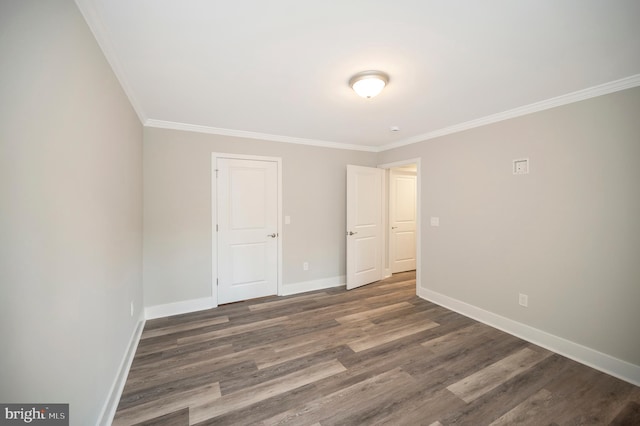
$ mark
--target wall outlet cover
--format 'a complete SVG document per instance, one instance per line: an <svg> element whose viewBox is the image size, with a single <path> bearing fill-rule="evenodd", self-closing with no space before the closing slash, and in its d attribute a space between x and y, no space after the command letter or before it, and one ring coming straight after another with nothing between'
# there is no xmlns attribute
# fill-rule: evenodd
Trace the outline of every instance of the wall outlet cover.
<svg viewBox="0 0 640 426"><path fill-rule="evenodd" d="M519 294L519 305L520 305L524 307L528 307L528 295L524 294Z"/></svg>
<svg viewBox="0 0 640 426"><path fill-rule="evenodd" d="M513 173L514 175L523 174L528 174L529 172L529 159L527 158L523 158L521 159L517 159L513 160Z"/></svg>

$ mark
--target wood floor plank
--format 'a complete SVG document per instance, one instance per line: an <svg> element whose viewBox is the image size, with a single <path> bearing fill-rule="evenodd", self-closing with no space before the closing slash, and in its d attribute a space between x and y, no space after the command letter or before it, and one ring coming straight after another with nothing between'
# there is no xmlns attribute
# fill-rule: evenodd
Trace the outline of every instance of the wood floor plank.
<svg viewBox="0 0 640 426"><path fill-rule="evenodd" d="M554 354L534 366L522 374L516 376L457 410L451 410L446 416L441 419L444 424L473 424L475 419L482 419L488 423L497 419L549 384L555 378L563 374L570 368L571 364L566 358ZM443 386L450 384L450 378L442 382Z"/></svg>
<svg viewBox="0 0 640 426"><path fill-rule="evenodd" d="M374 333L369 333L372 334L350 342L347 345L356 352L360 352L384 344L389 343L394 341L438 326L440 324L430 321L426 321L422 323L407 325L403 325L386 331Z"/></svg>
<svg viewBox="0 0 640 426"><path fill-rule="evenodd" d="M217 358L221 356L228 355L233 353L233 345L227 343L226 345L218 346L201 350L187 352L169 356L160 356L142 363L132 363L130 370L130 377L136 378L148 375L155 375L160 370L164 370L177 369L184 366L195 363L204 359L208 359Z"/></svg>
<svg viewBox="0 0 640 426"><path fill-rule="evenodd" d="M213 339L240 334L246 332L253 331L269 327L275 325L279 325L288 321L288 317L279 317L236 326L221 329L188 337L178 339L177 344L186 344L200 341L204 339Z"/></svg>
<svg viewBox="0 0 640 426"><path fill-rule="evenodd" d="M364 329L354 329L342 327L334 327L336 328L308 334L285 340L275 347L273 353L265 356L257 360L257 365L260 370L266 368L289 361L308 356L315 353L346 345L348 341L367 335Z"/></svg>
<svg viewBox="0 0 640 426"><path fill-rule="evenodd" d="M448 411L460 408L465 403L446 389L440 389L434 392L423 392L419 390L410 398L405 401L400 402L394 411L388 413L387 416L376 421L376 425L395 426L410 426L428 424L438 424L440 419L446 416ZM475 424L481 424L480 421ZM449 423L441 423L445 425Z"/></svg>
<svg viewBox="0 0 640 426"><path fill-rule="evenodd" d="M482 336L478 338L474 336L468 339L469 346L452 352L440 353L435 362L440 362L451 373L452 379L455 378L449 385L459 381L501 360L505 357L531 345L519 339L512 338L498 339L487 338L487 336Z"/></svg>
<svg viewBox="0 0 640 426"><path fill-rule="evenodd" d="M637 387L592 369L585 369L577 365L562 376L557 377L545 387L554 394L548 411L554 415L554 421L563 424L609 424L622 409L631 396L636 396ZM566 410L567 405L573 406L575 410Z"/></svg>
<svg viewBox="0 0 640 426"><path fill-rule="evenodd" d="M258 348L258 349L241 353L231 353L215 357L211 357L201 358L195 361L169 369L157 369L151 374L132 374L128 377L127 382L128 389L124 391L136 392L153 387L164 386L174 381L176 377L193 377L198 375L205 374L209 371L214 370L223 371L227 368L238 364L242 364L248 362L257 369L253 360L257 353L262 353L269 352L271 348Z"/></svg>
<svg viewBox="0 0 640 426"><path fill-rule="evenodd" d="M190 413L190 423L194 424L225 413L230 411L234 411L268 398L345 371L345 367L336 360L332 360L314 365L279 378L273 379L257 385L221 397L210 402L191 406Z"/></svg>
<svg viewBox="0 0 640 426"><path fill-rule="evenodd" d="M542 415L543 417L552 398L552 393L545 389L542 389L531 396L496 420L491 422L489 426L507 426L516 424L521 425L526 424L534 418L536 423L541 421Z"/></svg>
<svg viewBox="0 0 640 426"><path fill-rule="evenodd" d="M629 401L625 406L613 420L610 424L612 426L621 426L625 425L629 426L640 425L640 403L633 401Z"/></svg>
<svg viewBox="0 0 640 426"><path fill-rule="evenodd" d="M375 296L368 297L362 300L363 303L370 306L387 306L390 304L406 301L414 297L415 295L415 290L412 288L408 288L404 291L400 292L391 292L386 294L382 294Z"/></svg>
<svg viewBox="0 0 640 426"><path fill-rule="evenodd" d="M462 349L463 345L468 345L468 337L478 337L484 335L490 328L490 327L480 323L475 323L469 326L436 338L431 339L421 343L422 346L436 353L442 353L453 352Z"/></svg>
<svg viewBox="0 0 640 426"><path fill-rule="evenodd" d="M171 334L176 334L181 332L210 326L220 324L227 323L229 320L228 316L221 316L201 321L195 321L178 325L167 325L163 327L148 330L144 330L141 336L141 340L145 340L151 338Z"/></svg>
<svg viewBox="0 0 640 426"><path fill-rule="evenodd" d="M333 305L329 302L327 306L320 306L316 309L308 310L294 314L289 315L290 320L293 323L300 322L333 320L338 317L361 312L367 309L363 304L361 300L341 301L338 297L332 296ZM325 302L330 299L327 297Z"/></svg>
<svg viewBox="0 0 640 426"><path fill-rule="evenodd" d="M256 370L254 363L245 362L243 363L235 364L226 368L209 371L205 373L190 377L177 377L161 386L154 386L138 390L126 387L118 406L118 411L125 410L132 407L141 406L149 402L160 401L166 398L171 398L180 399L177 395L195 388L200 388L214 383L218 383L230 377L235 377Z"/></svg>
<svg viewBox="0 0 640 426"><path fill-rule="evenodd" d="M415 363L424 361L427 362L434 360L434 355L418 345L409 338L400 341L393 345L384 345L373 348L370 350L357 353L353 352L345 355L339 358L340 362L349 370L329 383L323 383L322 392L332 392L341 387L349 386L354 383L360 381L361 376L368 377L379 374L400 367L414 377L416 376L410 372L410 367ZM426 387L425 382L421 386Z"/></svg>
<svg viewBox="0 0 640 426"><path fill-rule="evenodd" d="M274 342L282 342L292 340L302 340L313 333L321 333L324 329L328 332L339 325L335 320L326 320L328 321L314 322L310 321L293 323L287 323L286 327L275 326L253 332L247 333L242 336L234 336L225 338L220 340L222 342L232 342L237 351L241 351L261 346L267 346L274 349L274 351L283 349L280 344L274 344Z"/></svg>
<svg viewBox="0 0 640 426"><path fill-rule="evenodd" d="M153 418L149 420L137 423L135 423L135 426L187 426L189 423L189 414L188 407L180 410L167 414Z"/></svg>
<svg viewBox="0 0 640 426"><path fill-rule="evenodd" d="M220 387L218 382L194 388L175 394L161 398L118 411L114 419L112 426L125 426L151 420L155 418L173 413L195 405L204 404L217 399L221 397Z"/></svg>
<svg viewBox="0 0 640 426"><path fill-rule="evenodd" d="M141 341L138 346L136 352L136 357L142 357L146 355L149 355L175 348L178 346L177 342L177 338L173 337L169 340L157 341L150 343L152 339L149 339L144 342Z"/></svg>
<svg viewBox="0 0 640 426"><path fill-rule="evenodd" d="M213 309L147 321L116 414L117 425L257 425L261 424L340 425L443 425L532 424L568 425L587 424L639 424L640 388L577 363L416 296L415 272L406 273L347 292L344 288L332 288L286 297L273 296L230 304Z"/></svg>
<svg viewBox="0 0 640 426"><path fill-rule="evenodd" d="M552 354L549 352L533 351L527 347L485 368L447 387L452 392L466 402L470 402L518 374L530 368Z"/></svg>
<svg viewBox="0 0 640 426"><path fill-rule="evenodd" d="M319 293L309 294L297 296L256 304L247 305L250 311L259 311L269 309L277 308L288 305L294 304L298 304L303 301L309 301L307 300L315 301L323 296L327 295L326 291Z"/></svg>
<svg viewBox="0 0 640 426"><path fill-rule="evenodd" d="M354 353L351 349L345 346L337 346L320 351L285 362L278 363L271 366L253 371L248 369L233 377L227 378L221 382L221 391L226 394L235 392L247 387L282 376L314 364L341 358L347 354Z"/></svg>
<svg viewBox="0 0 640 426"><path fill-rule="evenodd" d="M345 417L351 415L357 410L371 410L371 405L375 405L378 398L415 382L412 377L398 368L391 370L361 381L315 400L295 409L284 412L265 420L262 424L266 426L281 425L298 425L302 422L309 423L331 424L336 417L346 424L365 424L360 421L356 422L350 421ZM366 395L366 400L361 400L359 406L355 407L352 401L360 395Z"/></svg>
<svg viewBox="0 0 640 426"><path fill-rule="evenodd" d="M402 308L411 307L411 304L404 302L398 302L400 303L391 304L381 307L373 309L369 309L356 313L348 315L336 317L336 321L342 324L346 324L360 321L365 320L369 320L381 315L391 312L396 311Z"/></svg>

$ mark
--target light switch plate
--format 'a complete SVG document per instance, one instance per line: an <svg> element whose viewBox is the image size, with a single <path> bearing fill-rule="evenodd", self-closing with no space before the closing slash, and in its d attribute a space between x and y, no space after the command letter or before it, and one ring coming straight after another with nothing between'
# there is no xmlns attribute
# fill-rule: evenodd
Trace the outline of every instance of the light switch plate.
<svg viewBox="0 0 640 426"><path fill-rule="evenodd" d="M284 217L284 223L287 225L291 223L291 219L288 215Z"/></svg>
<svg viewBox="0 0 640 426"><path fill-rule="evenodd" d="M528 174L529 172L529 159L527 158L520 158L522 159L517 159L513 160L513 174L515 175L524 174Z"/></svg>
<svg viewBox="0 0 640 426"><path fill-rule="evenodd" d="M439 226L439 217L430 217L430 225L435 227Z"/></svg>

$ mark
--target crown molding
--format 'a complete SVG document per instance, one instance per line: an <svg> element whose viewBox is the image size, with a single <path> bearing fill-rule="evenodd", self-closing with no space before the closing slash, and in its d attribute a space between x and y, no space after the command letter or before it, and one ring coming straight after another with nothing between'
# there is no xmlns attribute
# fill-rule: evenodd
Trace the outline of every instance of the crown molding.
<svg viewBox="0 0 640 426"><path fill-rule="evenodd" d="M151 119L144 120L144 125L148 127L187 131L219 135L272 141L276 142L289 143L338 149L372 152L377 153L429 140L486 125L549 109L640 86L640 74L635 75L556 97L491 115L415 136L382 146L368 146L301 138L221 128Z"/></svg>
<svg viewBox="0 0 640 426"><path fill-rule="evenodd" d="M261 133L230 129L220 128L161 120L147 119L144 123L145 127L188 131L193 132L236 137L271 141L329 148L370 152L377 152L377 148L375 147L311 139Z"/></svg>
<svg viewBox="0 0 640 426"><path fill-rule="evenodd" d="M140 104L137 100L131 87L128 83L122 67L117 59L105 28L93 3L87 0L75 0L76 5L88 26L100 48L104 56L120 84L132 107L136 113L141 123L145 123L147 118Z"/></svg>
<svg viewBox="0 0 640 426"><path fill-rule="evenodd" d="M463 131L533 113L584 100L640 86L640 74L636 74L628 77L545 100L484 117L408 138L397 142L378 147L377 152L381 152Z"/></svg>

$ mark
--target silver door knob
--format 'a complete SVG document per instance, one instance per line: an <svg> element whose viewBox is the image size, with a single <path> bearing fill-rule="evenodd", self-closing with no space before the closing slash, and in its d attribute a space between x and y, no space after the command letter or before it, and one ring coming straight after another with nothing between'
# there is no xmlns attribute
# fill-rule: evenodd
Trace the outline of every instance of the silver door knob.
<svg viewBox="0 0 640 426"><path fill-rule="evenodd" d="M278 234L274 233L267 235L267 237L276 238Z"/></svg>
<svg viewBox="0 0 640 426"><path fill-rule="evenodd" d="M355 234L357 234L357 232L354 232L351 231L347 232L347 235L351 236Z"/></svg>

